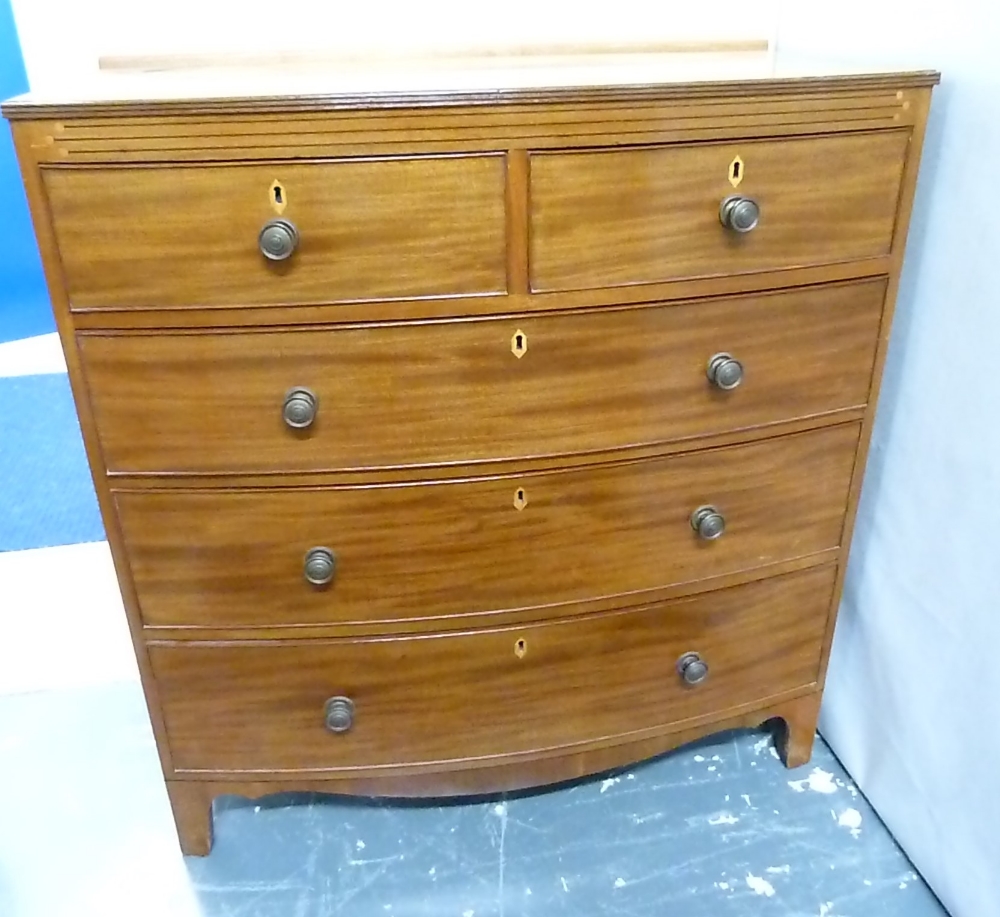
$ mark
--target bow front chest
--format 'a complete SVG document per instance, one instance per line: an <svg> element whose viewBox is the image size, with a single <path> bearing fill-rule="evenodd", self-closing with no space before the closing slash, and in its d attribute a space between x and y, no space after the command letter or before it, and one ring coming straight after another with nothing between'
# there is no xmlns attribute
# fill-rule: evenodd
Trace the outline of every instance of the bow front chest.
<svg viewBox="0 0 1000 917"><path fill-rule="evenodd" d="M213 796L300 790L404 796L475 793L550 783L643 759L714 731L775 720L788 766L809 758L902 259L933 73L903 74L475 92L11 102L7 103L70 375L183 849L208 852Z"/></svg>

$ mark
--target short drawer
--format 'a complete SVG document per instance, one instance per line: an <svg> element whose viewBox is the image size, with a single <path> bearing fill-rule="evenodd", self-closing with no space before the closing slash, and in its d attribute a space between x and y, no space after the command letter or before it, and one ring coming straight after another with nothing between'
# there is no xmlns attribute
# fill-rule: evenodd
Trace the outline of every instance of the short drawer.
<svg viewBox="0 0 1000 917"><path fill-rule="evenodd" d="M530 281L535 291L584 289L792 268L869 258L887 254L892 244L901 179L910 135L904 130L798 139L750 141L580 152L534 153L530 160ZM719 217L722 200L737 194L752 198L760 207L759 225L745 234L724 227ZM730 180L738 157L738 185Z"/></svg>
<svg viewBox="0 0 1000 917"><path fill-rule="evenodd" d="M453 626L462 626L461 616L546 609L549 614L571 614L583 602L637 596L664 587L718 577L835 549L839 545L859 432L857 423L755 443L670 457L567 471L439 483L261 490L117 492L115 498L143 619L147 625L205 627L420 622L454 616ZM726 522L723 536L705 541L691 526L692 513L704 506L714 506ZM306 582L306 557L323 558L312 549L326 548L334 557L329 584Z"/></svg>
<svg viewBox="0 0 1000 917"><path fill-rule="evenodd" d="M72 309L192 307L311 303L501 292L505 289L504 157L484 155L235 165L51 168L44 170L44 180ZM259 248L259 235L268 220L287 219L297 230L298 245L287 260L269 260Z"/></svg>
<svg viewBox="0 0 1000 917"><path fill-rule="evenodd" d="M830 413L867 404L884 291L883 280L684 304L643 306L586 313L328 330L137 335L81 335L79 341L105 460L111 472L235 473L394 468L558 456L664 443ZM287 392L304 386L315 400L315 413L309 427L292 427L282 419ZM744 380L730 391L712 385L706 371L711 357L727 352L743 366Z"/></svg>
<svg viewBox="0 0 1000 917"><path fill-rule="evenodd" d="M825 567L662 605L568 621L450 635L340 641L191 644L151 644L150 653L175 769L208 771L331 770L441 763L475 767L476 761L644 737L815 683L834 580L834 568ZM692 652L707 666L707 677L696 685L687 684L678 671L679 660ZM689 678L704 674L696 666Z"/></svg>

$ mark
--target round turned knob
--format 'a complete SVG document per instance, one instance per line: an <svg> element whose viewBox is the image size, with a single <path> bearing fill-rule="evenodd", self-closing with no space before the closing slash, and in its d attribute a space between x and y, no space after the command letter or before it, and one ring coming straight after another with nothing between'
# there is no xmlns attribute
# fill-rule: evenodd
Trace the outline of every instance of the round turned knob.
<svg viewBox="0 0 1000 917"><path fill-rule="evenodd" d="M724 533L726 524L724 516L713 506L707 505L694 510L690 518L691 526L700 538L707 540L714 540L718 538Z"/></svg>
<svg viewBox="0 0 1000 917"><path fill-rule="evenodd" d="M743 365L728 353L723 352L713 355L709 360L707 366L707 375L712 384L722 390L732 390L739 386L743 378Z"/></svg>
<svg viewBox="0 0 1000 917"><path fill-rule="evenodd" d="M682 655L677 662L676 669L683 681L688 685L694 686L702 683L708 678L709 668L706 662L695 652L689 652Z"/></svg>
<svg viewBox="0 0 1000 917"><path fill-rule="evenodd" d="M304 387L293 387L286 393L283 406L283 417L286 424L291 428L298 429L307 428L315 421L318 405L317 395L309 389Z"/></svg>
<svg viewBox="0 0 1000 917"><path fill-rule="evenodd" d="M298 243L299 237L296 227L288 220L278 218L267 221L261 230L258 239L260 250L266 258L276 261L286 260L292 255Z"/></svg>
<svg viewBox="0 0 1000 917"><path fill-rule="evenodd" d="M732 195L723 200L720 207L720 221L726 228L739 233L748 233L757 226L760 216L760 208L757 202L751 198L740 195Z"/></svg>
<svg viewBox="0 0 1000 917"><path fill-rule="evenodd" d="M313 547L306 554L304 562L304 577L311 584L319 586L328 584L333 580L336 569L336 557L330 549L325 547Z"/></svg>
<svg viewBox="0 0 1000 917"><path fill-rule="evenodd" d="M324 710L326 727L330 732L337 733L347 732L353 726L354 712L354 702L347 696L335 696L327 699Z"/></svg>

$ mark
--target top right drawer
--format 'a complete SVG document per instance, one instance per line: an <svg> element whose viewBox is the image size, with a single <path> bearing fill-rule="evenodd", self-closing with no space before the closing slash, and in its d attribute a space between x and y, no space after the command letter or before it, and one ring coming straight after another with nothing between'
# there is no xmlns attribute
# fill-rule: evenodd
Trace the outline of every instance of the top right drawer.
<svg viewBox="0 0 1000 917"><path fill-rule="evenodd" d="M909 132L901 130L802 138L532 154L530 158L530 278L532 291L576 290L709 277L828 264L887 255L891 247ZM723 201L747 197L760 211L755 227L743 232L723 224ZM753 206L746 205L738 216L752 223Z"/></svg>

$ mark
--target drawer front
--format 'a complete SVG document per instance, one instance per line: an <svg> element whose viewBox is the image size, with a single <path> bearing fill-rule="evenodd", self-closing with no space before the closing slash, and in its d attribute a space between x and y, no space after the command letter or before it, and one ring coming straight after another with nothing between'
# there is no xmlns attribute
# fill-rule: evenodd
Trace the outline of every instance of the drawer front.
<svg viewBox="0 0 1000 917"><path fill-rule="evenodd" d="M175 767L182 770L331 769L444 762L472 765L475 759L542 752L587 743L637 737L812 684L817 678L822 640L833 587L834 568L826 567L644 609L560 622L461 634L375 640L214 644L154 644L149 648ZM325 727L326 700L346 696L354 706L350 729L336 734ZM693 688L677 675L678 658L695 651L709 667L708 679Z"/></svg>
<svg viewBox="0 0 1000 917"><path fill-rule="evenodd" d="M859 429L854 423L742 446L572 471L444 483L257 491L117 492L115 497L145 624L212 627L434 620L439 617L545 608L552 614L573 612L573 603L622 596L732 573L833 549L839 545ZM326 547L335 554L336 575L326 587L311 586L304 578L304 558L313 547ZM715 541L702 540L692 529L690 514L703 505L716 506L726 520L726 532Z"/></svg>
<svg viewBox="0 0 1000 917"><path fill-rule="evenodd" d="M884 293L883 280L679 305L642 307L569 315L317 331L110 336L85 335L79 338L105 459L110 470L121 472L254 472L381 468L563 455L651 444L737 430L866 404ZM315 419L307 429L291 428L281 418L286 393L296 385L308 387L318 399ZM728 351L744 366L744 382L729 392L712 386L705 372L710 356ZM520 359L513 354L520 333L524 352Z"/></svg>
<svg viewBox="0 0 1000 917"><path fill-rule="evenodd" d="M45 170L44 178L72 309L288 304L498 292L505 291L504 158L497 155L185 167L58 168ZM271 261L261 253L257 237L266 222L279 216L273 200L275 183L281 186L281 216L298 229L298 247L286 261Z"/></svg>
<svg viewBox="0 0 1000 917"><path fill-rule="evenodd" d="M825 264L888 254L892 243L901 178L910 135L905 131L886 132L787 140L752 141L577 153L536 153L531 156L530 280L535 291L595 288ZM760 206L759 225L744 235L725 228L720 221L720 203L733 193L752 197ZM741 158L741 179L736 189L729 180L735 157Z"/></svg>

